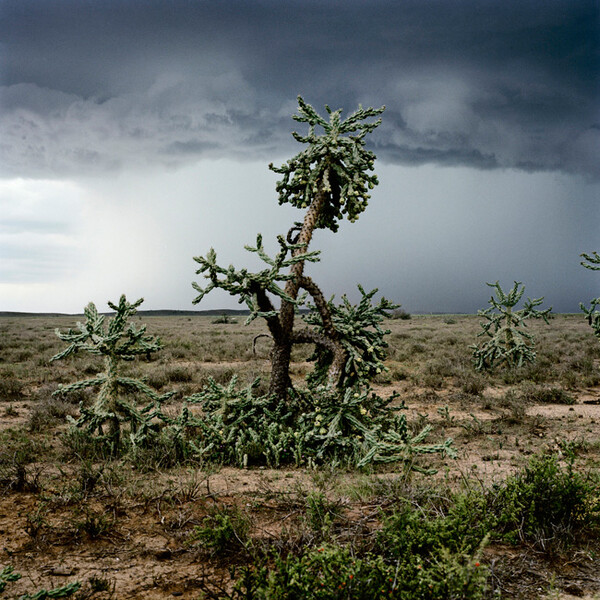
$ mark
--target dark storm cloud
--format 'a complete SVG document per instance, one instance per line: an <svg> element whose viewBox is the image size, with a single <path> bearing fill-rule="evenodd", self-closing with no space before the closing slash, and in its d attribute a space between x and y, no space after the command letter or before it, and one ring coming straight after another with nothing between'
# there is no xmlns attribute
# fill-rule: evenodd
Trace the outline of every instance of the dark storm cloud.
<svg viewBox="0 0 600 600"><path fill-rule="evenodd" d="M59 2L17 0L1 3L2 99L0 157L5 175L46 175L115 170L127 164L176 164L202 156L265 157L289 153L292 143L289 135L298 92L319 109L325 103L351 110L359 103L388 106L383 125L372 137L379 159L404 164L466 165L481 168L514 167L528 171L560 170L598 178L600 171L596 157L600 146L598 78L598 4L593 0L495 2L482 0L378 2L340 1L224 1L220 2L79 0Z"/></svg>

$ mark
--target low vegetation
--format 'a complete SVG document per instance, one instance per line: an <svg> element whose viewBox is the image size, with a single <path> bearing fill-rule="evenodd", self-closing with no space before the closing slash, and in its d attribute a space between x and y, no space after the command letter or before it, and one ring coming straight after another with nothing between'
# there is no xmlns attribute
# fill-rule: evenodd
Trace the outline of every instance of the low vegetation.
<svg viewBox="0 0 600 600"><path fill-rule="evenodd" d="M597 408L600 348L582 315L556 315L549 325L532 320L529 331L536 337L537 361L511 370L474 371L469 345L480 327L478 316L415 316L387 321L389 345L381 373L375 373L373 388L406 418L408 435L418 435L426 426L432 444L452 438L457 459L439 454L411 456L414 467L437 470L437 475L422 475L398 463L372 462L362 468L344 458L356 450L341 452L335 437L315 445L324 454L287 467L271 468L266 460L254 461L251 447L222 446L232 457L175 451L177 436L166 420L148 448L124 443L117 455L109 453L97 435L69 424L66 416L79 417L79 404L91 410L97 398L93 387L53 396L54 391L80 379L81 371L91 377L104 371L104 356L81 352L50 364L49 359L64 349L53 330L71 327L73 318L1 318L0 369L8 383L1 394L0 528L7 532L3 565L27 576L6 585L11 597L80 583L72 598L168 597L199 598L377 598L382 596L400 598L553 598L567 592L592 595L598 588L598 481L599 449ZM229 390L234 373L238 377L231 394L244 420L227 426L263 433L239 391L252 387L255 398L265 394L267 340L259 339L252 353L253 338L265 331L259 323L212 323L210 317L142 317L152 335L162 338L163 350L123 362L123 376L142 380L162 394L173 392L160 406L164 415L175 423L185 406L196 415L216 385ZM306 412L306 432L329 431L337 410L321 398L321 409ZM299 390L308 372L309 349L297 348L292 357L290 372ZM363 418L361 407L378 417L372 397L350 398L349 415ZM198 425L193 440L209 440ZM206 394L200 403L183 402L196 394ZM206 421L209 433L217 428L217 422ZM141 328L139 315L129 319ZM282 454L295 446L283 444ZM242 468L247 453L249 468Z"/></svg>

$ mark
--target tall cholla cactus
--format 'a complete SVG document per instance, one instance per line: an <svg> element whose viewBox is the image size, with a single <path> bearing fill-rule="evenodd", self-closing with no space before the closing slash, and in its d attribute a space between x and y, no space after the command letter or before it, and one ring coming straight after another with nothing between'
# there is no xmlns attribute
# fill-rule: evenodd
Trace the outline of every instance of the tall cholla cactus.
<svg viewBox="0 0 600 600"><path fill-rule="evenodd" d="M548 316L552 308L539 311L535 308L543 303L544 297L532 300L528 298L521 310L514 310L524 293L524 287L521 283L515 281L512 289L507 295L502 289L498 282L488 285L496 290L497 300L493 296L489 299L491 306L487 309L478 311L478 315L486 318L487 322L481 323L483 330L478 337L485 336L490 338L480 346L472 346L475 365L476 370L491 369L500 364L504 364L510 367L521 367L525 361L534 362L536 356L533 336L522 330L526 325L525 321L530 318L543 318L548 324Z"/></svg>
<svg viewBox="0 0 600 600"><path fill-rule="evenodd" d="M580 303L580 307L587 317L588 321L594 332L594 335L600 339L600 310L597 309L600 307L600 296L591 300L589 309L582 303ZM600 256L597 252L593 252L592 255L584 253L580 255L585 259L581 263L581 265L590 270L600 270Z"/></svg>
<svg viewBox="0 0 600 600"><path fill-rule="evenodd" d="M141 381L121 375L122 361L131 361L141 355L148 355L161 349L160 340L146 334L146 326L137 327L127 321L136 313L136 309L143 301L143 297L132 304L122 295L118 305L107 303L117 314L105 325L105 316L99 314L95 305L90 302L84 310L86 323L77 323L77 329L63 332L57 329L55 334L62 340L70 344L66 349L52 357L51 361L61 360L82 350L94 355L104 356L105 371L96 377L60 387L53 395L68 393L89 388L99 388L97 398L90 408L80 407L81 416L74 422L77 427L86 427L89 432L104 435L103 427L107 423L109 427L108 440L114 453L119 446L122 422L129 422L132 443L138 444L144 441L153 420L160 415L160 405L174 394L174 391L161 395ZM148 398L151 402L140 409L128 399L133 393Z"/></svg>
<svg viewBox="0 0 600 600"><path fill-rule="evenodd" d="M332 111L327 105L328 122L299 96L299 113L294 119L309 126L308 136L293 133L294 138L307 147L279 168L269 165L272 170L284 176L276 185L280 204L290 203L297 208L306 210L303 221L294 225L285 237L279 236L280 253L273 259L265 253L260 234L255 247L245 247L258 255L269 267L258 273L250 273L244 269L238 271L232 266L224 268L217 265L215 252L212 248L206 256L193 258L201 266L195 273L203 275L210 281L205 288L192 284L199 293L193 304L198 303L212 289L221 288L245 302L251 311L250 320L260 316L266 320L273 341L271 378L268 392L284 401L290 388L289 365L293 344L313 343L328 355L327 380L333 386L341 386L349 351L332 316L332 308L312 279L304 274L305 263L318 261L319 252L308 252L314 229L326 228L337 232L339 220L345 217L354 223L367 206L370 191L377 183L377 176L368 172L373 169L375 155L364 148L364 137L378 126L381 121L364 122L367 118L378 117L385 108L360 108L346 119L341 119L341 110ZM294 320L297 309L309 295L319 316L319 326L294 330ZM276 309L270 296L279 297L280 309Z"/></svg>

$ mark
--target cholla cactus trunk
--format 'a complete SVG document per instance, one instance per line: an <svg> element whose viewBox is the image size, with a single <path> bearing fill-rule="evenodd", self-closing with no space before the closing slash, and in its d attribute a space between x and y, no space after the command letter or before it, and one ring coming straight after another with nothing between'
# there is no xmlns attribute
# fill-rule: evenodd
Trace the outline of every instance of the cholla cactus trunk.
<svg viewBox="0 0 600 600"><path fill-rule="evenodd" d="M112 447L112 453L116 454L120 444L121 436L120 424L117 415L118 408L116 402L119 393L117 380L118 374L118 364L114 357L106 356L107 370L107 380L99 394L99 399L104 400L105 404L104 409L109 415L113 415L109 419L109 436Z"/></svg>
<svg viewBox="0 0 600 600"><path fill-rule="evenodd" d="M291 386L289 374L292 346L299 341L314 342L329 346L335 355L328 374L329 383L336 386L340 380L346 359L346 351L340 343L332 321L328 305L319 288L310 278L304 276L304 260L292 265L290 269L291 278L286 283L285 294L296 301L301 288L305 289L312 297L321 316L327 336L308 335L308 331L294 333L295 308L293 303L282 299L279 319L280 329L274 337L274 347L272 353L272 367L269 392L279 398L286 398L288 390ZM292 251L293 257L306 253L328 194L322 187L315 196L306 214L296 243L303 246Z"/></svg>
<svg viewBox="0 0 600 600"><path fill-rule="evenodd" d="M274 337L274 347L272 351L272 367L269 391L278 398L285 398L291 383L289 376L289 367L293 342L292 337L295 313L294 305L282 298L279 318L280 328L279 336ZM325 200L325 191L320 191L314 198L304 218L303 225L298 237L297 243L306 244L302 250L298 249L292 251L292 257L305 252L311 241L318 217ZM301 261L291 266L290 273L294 277L285 284L285 294L296 301L300 287L300 280L303 275L305 262Z"/></svg>

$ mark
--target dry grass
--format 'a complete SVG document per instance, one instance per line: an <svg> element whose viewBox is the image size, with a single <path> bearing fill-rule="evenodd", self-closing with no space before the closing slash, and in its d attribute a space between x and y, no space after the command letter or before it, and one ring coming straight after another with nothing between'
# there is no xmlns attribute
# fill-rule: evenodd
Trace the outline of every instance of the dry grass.
<svg viewBox="0 0 600 600"><path fill-rule="evenodd" d="M227 576L227 567L246 561L241 545L224 557L212 556L193 543L193 532L217 511L240 511L253 544L286 552L315 541L325 530L313 505L316 497L330 513L326 534L339 542L368 544L378 526L378 511L401 498L417 502L463 485L492 485L524 466L532 455L542 452L575 452L580 469L597 469L600 464L600 407L592 402L600 400L600 346L581 315L557 315L549 325L533 321L528 329L537 339L538 361L515 372L477 373L472 369L470 345L477 342L479 319L474 316L414 316L409 320L392 320L387 371L374 383L379 392L399 391L415 427L431 422L436 438L454 437L459 460L432 458L439 475L429 479L390 468L375 472L354 472L220 468L213 465L187 465L166 469L146 469L134 462L85 459L61 441L67 415L77 415L77 402L90 400L85 393L76 398L51 397L59 385L95 375L103 366L91 356L79 356L51 365L48 360L63 347L53 331L73 326L75 318L1 318L0 325L0 528L4 556L0 564L11 564L29 580L13 585L14 593L22 593L33 584L48 587L77 579L85 584L80 598L198 598L203 584ZM236 373L243 384L269 375L268 338L259 338L253 353L253 338L267 332L260 322L213 323L214 317L144 317L149 332L162 338L164 350L148 360L135 361L128 369L162 391L178 390L171 403L174 411L184 396L199 390L211 377L224 384ZM577 548L568 569L554 558L526 549L490 549L506 597L535 598L553 588L591 594L600 587L597 575L590 574L590 564L598 567L598 548L588 543ZM310 369L308 347L293 352L292 377L299 383Z"/></svg>

